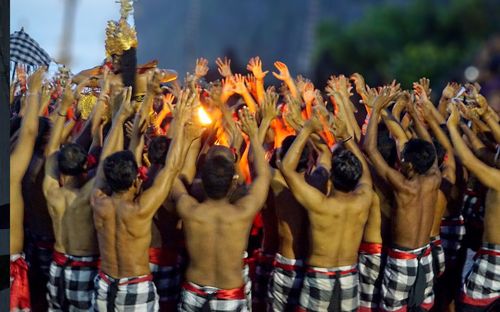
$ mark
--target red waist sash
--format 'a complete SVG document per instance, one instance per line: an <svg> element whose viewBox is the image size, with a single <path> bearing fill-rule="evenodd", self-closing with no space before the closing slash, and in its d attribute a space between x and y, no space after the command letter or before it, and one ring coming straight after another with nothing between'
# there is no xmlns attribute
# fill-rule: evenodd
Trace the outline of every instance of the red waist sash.
<svg viewBox="0 0 500 312"><path fill-rule="evenodd" d="M218 289L215 293L211 294L206 292L199 288L198 288L191 283L186 282L182 285L184 289L204 297L208 296L213 295L218 299L225 300L240 300L245 299L245 292L244 285L238 288L230 289L227 290L223 289Z"/></svg>
<svg viewBox="0 0 500 312"><path fill-rule="evenodd" d="M80 267L97 267L98 265L98 260L92 261L76 261L71 259L64 254L60 253L61 252L54 251L53 255L53 259L55 263L61 266Z"/></svg>

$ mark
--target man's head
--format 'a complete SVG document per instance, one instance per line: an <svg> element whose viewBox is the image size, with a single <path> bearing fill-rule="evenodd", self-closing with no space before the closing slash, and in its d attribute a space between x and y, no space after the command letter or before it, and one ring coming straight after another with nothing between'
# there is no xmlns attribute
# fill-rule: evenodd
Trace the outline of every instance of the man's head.
<svg viewBox="0 0 500 312"><path fill-rule="evenodd" d="M307 170L310 151L310 147L306 144L301 154L298 165L297 166L296 171L300 172L304 172ZM291 146L295 140L296 136L295 135L292 135L288 136L284 139L280 148L279 154L281 161L285 156Z"/></svg>
<svg viewBox="0 0 500 312"><path fill-rule="evenodd" d="M209 150L205 158L201 174L203 186L208 197L214 199L220 199L226 196L231 186L235 170L235 162L233 153L227 147L221 146L212 146Z"/></svg>
<svg viewBox="0 0 500 312"><path fill-rule="evenodd" d="M129 190L134 184L138 177L138 167L136 161L132 152L127 150L128 151L123 151L117 152L109 156L104 160L103 167L104 174L106 178L108 184L113 192L123 192Z"/></svg>
<svg viewBox="0 0 500 312"><path fill-rule="evenodd" d="M402 157L401 162L402 160L403 173L408 176L410 175L412 171L418 174L425 174L432 166L436 158L436 153L433 145L425 140L419 139L410 139L405 145L402 152L401 157Z"/></svg>
<svg viewBox="0 0 500 312"><path fill-rule="evenodd" d="M69 143L62 146L57 155L58 165L59 171L64 175L73 176L77 176L85 172L86 168L87 160L87 154L85 150L78 144L73 143Z"/></svg>
<svg viewBox="0 0 500 312"><path fill-rule="evenodd" d="M333 184L334 188L340 191L344 192L348 192L353 191L356 187L362 175L362 165L359 159L350 151L342 147L335 149L332 155L332 163L331 174L330 178Z"/></svg>
<svg viewBox="0 0 500 312"><path fill-rule="evenodd" d="M166 162L165 161L171 140L169 139L165 136L157 136L152 139L149 145L148 150L148 157L150 161L153 164L157 164L162 165Z"/></svg>

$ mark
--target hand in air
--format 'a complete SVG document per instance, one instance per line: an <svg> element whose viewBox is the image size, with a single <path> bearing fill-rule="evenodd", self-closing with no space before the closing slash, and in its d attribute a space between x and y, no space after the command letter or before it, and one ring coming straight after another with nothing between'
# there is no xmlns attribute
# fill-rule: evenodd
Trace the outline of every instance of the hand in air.
<svg viewBox="0 0 500 312"><path fill-rule="evenodd" d="M204 77L208 72L209 69L208 64L208 60L204 58L200 58L196 60L195 75L198 78Z"/></svg>
<svg viewBox="0 0 500 312"><path fill-rule="evenodd" d="M259 80L263 80L266 75L267 75L268 71L263 72L262 69L262 63L259 57L257 56L252 58L251 58L247 66L247 70L251 71L255 77L255 78Z"/></svg>
<svg viewBox="0 0 500 312"><path fill-rule="evenodd" d="M273 72L273 75L278 79L284 81L291 79L291 76L289 71L287 65L282 62L278 61L277 60L274 64L274 65L279 71L279 73L277 73Z"/></svg>
<svg viewBox="0 0 500 312"><path fill-rule="evenodd" d="M238 111L239 121L239 126L242 131L251 139L252 139L257 137L258 129L257 124L255 120L255 116L251 113L247 107L246 106L244 107Z"/></svg>
<svg viewBox="0 0 500 312"><path fill-rule="evenodd" d="M232 72L230 67L231 61L231 60L226 57L225 56L223 61L221 58L217 58L216 63L218 67L218 70L221 76L222 76L225 78L232 76Z"/></svg>

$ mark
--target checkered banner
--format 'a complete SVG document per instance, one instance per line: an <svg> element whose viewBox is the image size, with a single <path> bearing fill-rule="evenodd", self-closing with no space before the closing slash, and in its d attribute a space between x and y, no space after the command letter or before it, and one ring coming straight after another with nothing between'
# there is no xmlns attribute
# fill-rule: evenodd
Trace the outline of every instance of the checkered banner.
<svg viewBox="0 0 500 312"><path fill-rule="evenodd" d="M32 66L41 66L43 65L48 66L51 61L51 57L49 55L44 49L39 46L39 44L26 33L25 33L23 29L19 30L10 35L10 53L11 61Z"/></svg>

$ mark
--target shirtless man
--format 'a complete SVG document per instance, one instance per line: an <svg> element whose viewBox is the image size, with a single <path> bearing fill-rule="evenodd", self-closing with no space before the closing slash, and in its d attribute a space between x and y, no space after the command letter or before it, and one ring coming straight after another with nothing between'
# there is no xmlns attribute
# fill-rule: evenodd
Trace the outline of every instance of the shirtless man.
<svg viewBox="0 0 500 312"><path fill-rule="evenodd" d="M247 194L232 204L227 196L232 184L235 171L234 157L229 149L221 147L216 148L214 153L208 152L202 171L202 182L207 198L200 203L187 193L182 183L178 179L174 188L173 197L176 202L176 208L183 222L186 238L186 245L190 260L187 270L186 277L187 281L184 285L179 306L179 311L199 311L208 308L212 311L247 311L247 304L245 294L245 284L242 274L243 261L242 256L247 247L248 238L253 219L266 200L271 176L258 136L256 123L253 117L246 107L239 112L242 130L249 136L254 162L254 166L256 175Z"/></svg>
<svg viewBox="0 0 500 312"><path fill-rule="evenodd" d="M495 304L499 305L500 293L500 188L500 170L494 168L486 165L477 158L473 154L466 145L462 138L458 129L460 115L457 108L454 104L450 103L448 108L451 113L448 120L447 125L456 153L465 167L479 179L488 189L485 204L485 209L483 241L482 246L477 253L472 267L462 288L460 302L457 307L457 311L493 311Z"/></svg>
<svg viewBox="0 0 500 312"><path fill-rule="evenodd" d="M310 223L311 251L301 294L299 311L357 311L359 305L357 268L358 252L372 199L372 188L371 177L364 157L347 132L346 126L340 120L336 120L336 128L335 133L337 141L343 141L346 148L339 146L333 153L330 177L333 186L326 195L309 185L301 174L296 171L300 154L311 134L322 129L322 125L315 113L306 123L293 144L279 167L296 200L307 210Z"/></svg>
<svg viewBox="0 0 500 312"><path fill-rule="evenodd" d="M95 304L98 311L133 310L158 311L158 296L150 273L148 249L151 242L151 229L153 216L169 194L170 189L184 158L183 147L190 137L184 138L184 126L188 121L188 113L190 114L195 97L194 93L184 92L180 98L176 108L177 112L176 116L179 127L177 127L164 167L157 175L151 187L138 195L139 183L137 164L132 152L123 150L123 123L135 111L130 101L132 91L130 87L126 90L125 101L114 119L112 128L104 145L94 187L91 198L101 257L101 266L96 282Z"/></svg>
<svg viewBox="0 0 500 312"><path fill-rule="evenodd" d="M437 167L435 151L431 143L420 139L409 140L404 146L401 159L403 174L387 165L376 146L378 120L384 107L393 99L389 90L383 90L375 99L364 144L364 148L379 176L386 180L394 190L396 207L394 211L392 222L392 247L389 251L382 286L381 294L382 298L381 309L387 311L395 311L403 308L420 306L425 309L431 309L434 297L432 291L433 279L431 248L429 244L438 189L441 181L441 175Z"/></svg>
<svg viewBox="0 0 500 312"><path fill-rule="evenodd" d="M60 148L67 110L73 104L73 95L71 88L67 86L56 118L54 126L46 151L45 177L43 183L43 190L52 220L56 240L54 248L53 260L50 267L48 290L49 311L88 311L92 306L91 302L94 285L93 281L97 273L98 253L97 242L92 218L92 214L89 199L94 180L89 181L86 173L87 153L79 144L69 143Z"/></svg>
<svg viewBox="0 0 500 312"><path fill-rule="evenodd" d="M301 204L297 202L279 170L274 170L271 183L270 196L276 212L278 232L280 241L278 251L275 258L274 269L272 273L268 291L269 301L269 310L274 311L293 311L298 306L300 293L303 284L305 262L309 255L309 223L307 212ZM310 149L307 144L301 154L297 170L311 185L312 175L305 176L309 166ZM278 159L283 159L296 138L295 136L288 136L283 141L278 153ZM317 176L321 174L325 175L330 168L330 164L322 164L313 174ZM327 155L331 163L331 153L325 144ZM322 184L324 189L327 181L319 182L315 179L316 185Z"/></svg>
<svg viewBox="0 0 500 312"><path fill-rule="evenodd" d="M28 105L23 119L18 140L14 149L10 156L11 161L10 170L10 199L11 201L10 208L10 311L30 309L30 295L28 285L28 267L23 253L24 237L24 205L21 181L28 168L33 153L38 127L39 100L43 75L45 72L45 68L41 68L31 75L28 82Z"/></svg>

